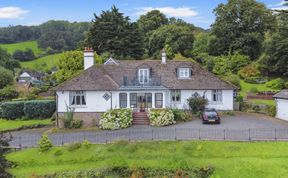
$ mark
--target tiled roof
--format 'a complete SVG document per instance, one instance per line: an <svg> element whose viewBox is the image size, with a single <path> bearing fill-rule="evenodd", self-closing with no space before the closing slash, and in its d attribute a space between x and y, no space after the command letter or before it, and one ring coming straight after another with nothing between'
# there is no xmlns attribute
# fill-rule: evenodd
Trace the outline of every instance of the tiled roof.
<svg viewBox="0 0 288 178"><path fill-rule="evenodd" d="M278 93L275 95L274 94L274 98L288 99L288 90L286 89L287 90L283 90Z"/></svg>
<svg viewBox="0 0 288 178"><path fill-rule="evenodd" d="M166 64L162 64L160 60L122 60L118 61L118 65L96 65L91 67L84 71L79 75L70 80L66 81L55 88L55 90L61 90L59 91L68 90L118 90L122 85L124 76L130 79L136 78L138 68L150 68L152 75L159 76L161 77L161 84L165 87L171 89L192 89L196 90L215 89L228 89L226 90L236 89L236 87L222 80L197 64L192 62L187 61L183 61L169 60ZM178 79L176 73L176 69L183 66L192 68L192 77L189 79Z"/></svg>

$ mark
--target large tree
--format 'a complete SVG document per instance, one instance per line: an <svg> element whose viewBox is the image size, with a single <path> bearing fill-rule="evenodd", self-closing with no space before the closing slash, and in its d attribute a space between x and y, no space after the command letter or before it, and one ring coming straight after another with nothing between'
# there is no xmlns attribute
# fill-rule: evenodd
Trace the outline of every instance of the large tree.
<svg viewBox="0 0 288 178"><path fill-rule="evenodd" d="M141 15L137 22L138 25L141 31L143 31L145 34L149 32L157 29L163 25L164 25L168 24L168 20L165 15L158 10L152 10L143 15ZM176 19L175 20L176 22Z"/></svg>
<svg viewBox="0 0 288 178"><path fill-rule="evenodd" d="M266 46L265 55L261 61L264 66L268 72L272 73L283 74L288 75L288 17L287 12L278 12L280 13L276 14L277 18L277 25L276 30L268 41Z"/></svg>
<svg viewBox="0 0 288 178"><path fill-rule="evenodd" d="M0 66L1 66L7 69L14 71L15 68L20 68L20 63L16 60L12 59L12 56L7 52L8 51L0 47Z"/></svg>
<svg viewBox="0 0 288 178"><path fill-rule="evenodd" d="M143 54L143 39L139 30L135 24L130 22L129 17L125 17L114 5L110 10L106 11L102 11L102 12L98 17L95 13L94 16L93 25L88 34L88 44L94 48L98 54L103 54L101 53L107 52L118 57L125 57L129 56L133 58L140 58Z"/></svg>
<svg viewBox="0 0 288 178"><path fill-rule="evenodd" d="M210 54L215 55L227 54L230 52L239 51L243 54L251 57L251 59L256 59L260 55L261 51L262 43L264 39L264 33L272 27L273 17L271 11L268 10L263 3L259 3L254 0L229 0L227 4L221 3L214 11L216 16L216 20L212 27L212 35L216 36L211 40L210 47Z"/></svg>
<svg viewBox="0 0 288 178"><path fill-rule="evenodd" d="M192 50L193 46L194 36L193 31L194 29L187 25L168 24L170 25L166 25L162 26L156 30L153 31L149 38L149 54L151 55L155 55L159 54L160 50L164 48L166 46L164 45L169 45L171 48L173 53L175 54L180 53L185 56L186 56L187 52L188 51Z"/></svg>

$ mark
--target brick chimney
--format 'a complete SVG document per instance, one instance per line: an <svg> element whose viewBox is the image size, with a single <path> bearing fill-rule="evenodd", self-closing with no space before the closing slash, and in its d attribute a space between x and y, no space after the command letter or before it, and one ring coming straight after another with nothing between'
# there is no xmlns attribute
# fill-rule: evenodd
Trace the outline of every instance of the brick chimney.
<svg viewBox="0 0 288 178"><path fill-rule="evenodd" d="M166 60L167 60L166 56L166 52L165 49L162 49L161 53L162 59L162 64L166 64Z"/></svg>
<svg viewBox="0 0 288 178"><path fill-rule="evenodd" d="M84 70L85 70L89 68L94 65L94 51L93 49L89 47L85 47L84 52Z"/></svg>

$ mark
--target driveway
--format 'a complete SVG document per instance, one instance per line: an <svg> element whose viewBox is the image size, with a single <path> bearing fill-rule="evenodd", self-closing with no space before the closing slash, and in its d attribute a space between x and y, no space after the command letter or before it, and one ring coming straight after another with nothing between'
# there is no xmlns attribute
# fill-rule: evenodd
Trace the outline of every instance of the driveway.
<svg viewBox="0 0 288 178"><path fill-rule="evenodd" d="M198 119L192 121L180 123L174 125L163 127L141 126L135 126L125 129L113 131L106 131L102 130L94 131L74 131L62 133L60 132L49 134L49 136L55 145L59 145L74 142L81 142L85 139L87 139L93 143L105 143L121 139L130 141L149 140L168 140L187 139L230 140L274 140L279 139L288 140L288 122L282 121L274 118L259 114L247 113L236 113L236 116L222 116L221 124L202 124L202 120ZM11 145L16 147L20 145L26 147L37 146L38 141L45 130L41 129L35 129L23 131L12 132L13 139L10 143Z"/></svg>

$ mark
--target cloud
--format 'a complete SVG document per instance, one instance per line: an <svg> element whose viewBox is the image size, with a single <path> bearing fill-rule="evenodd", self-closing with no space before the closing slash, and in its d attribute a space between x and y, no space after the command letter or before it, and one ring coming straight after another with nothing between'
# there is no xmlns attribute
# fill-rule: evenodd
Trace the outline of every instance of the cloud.
<svg viewBox="0 0 288 178"><path fill-rule="evenodd" d="M29 12L18 7L15 7L11 6L9 7L4 7L0 8L0 19L18 19L20 18L27 13Z"/></svg>
<svg viewBox="0 0 288 178"><path fill-rule="evenodd" d="M288 5L288 1L286 0L282 0L282 1L276 4L268 5L269 8L273 10L288 10L288 6L284 6L287 5Z"/></svg>
<svg viewBox="0 0 288 178"><path fill-rule="evenodd" d="M181 7L177 8L171 7L141 7L143 8L139 8L139 11L135 14L140 15L142 15L152 10L158 10L168 16L173 17L194 17L198 15L198 12L192 9L193 8L185 7Z"/></svg>

